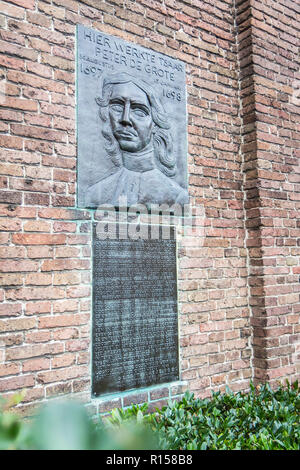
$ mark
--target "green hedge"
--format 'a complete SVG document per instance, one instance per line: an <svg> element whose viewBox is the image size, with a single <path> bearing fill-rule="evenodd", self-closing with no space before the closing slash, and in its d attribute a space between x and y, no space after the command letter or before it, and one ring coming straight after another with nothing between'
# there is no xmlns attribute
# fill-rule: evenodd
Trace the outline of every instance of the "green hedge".
<svg viewBox="0 0 300 470"><path fill-rule="evenodd" d="M126 410L114 410L110 419L111 423L116 424L128 420L134 415L139 416L140 422L142 413L144 422L151 426L153 430L159 434L159 447L163 449L184 450L238 450L242 449L281 450L298 450L300 446L300 426L299 422L300 400L298 381L291 386L288 382L286 387L280 387L274 391L266 384L256 388L252 384L249 393L238 392L233 394L228 388L226 393L213 393L212 399L195 399L193 394L187 392L180 401L170 401L168 405L154 414L147 414L147 404L140 407L134 406Z"/></svg>
<svg viewBox="0 0 300 470"><path fill-rule="evenodd" d="M255 388L252 384L249 392L232 393L229 389L223 394L214 392L210 399L195 399L194 395L187 392L180 401L170 401L166 407L153 413L148 413L148 405L134 405L126 409L115 409L104 422L100 420L96 422L89 417L84 406L73 402L59 403L55 401L49 404L30 422L22 420L7 410L9 403L0 408L0 449L86 449L130 450L135 449L208 450L236 450L240 449L265 450L300 450L300 425L299 421L300 399L298 381L292 385L288 384L273 391L268 384ZM22 395L16 395L10 405L14 405L22 400Z"/></svg>

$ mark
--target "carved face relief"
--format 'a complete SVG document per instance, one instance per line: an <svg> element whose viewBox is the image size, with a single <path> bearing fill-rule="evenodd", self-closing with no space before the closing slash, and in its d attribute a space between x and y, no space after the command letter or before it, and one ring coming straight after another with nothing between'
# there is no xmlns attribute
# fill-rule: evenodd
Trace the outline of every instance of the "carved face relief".
<svg viewBox="0 0 300 470"><path fill-rule="evenodd" d="M114 136L118 142L121 150L128 152L135 153L145 149L151 141L152 136L152 132L154 125L152 117L151 108L147 95L141 89L131 82L113 85L112 92L109 103L109 116L112 130Z"/></svg>
<svg viewBox="0 0 300 470"><path fill-rule="evenodd" d="M127 207L134 203L143 204L150 210L152 204L178 204L183 205L188 203L187 154L188 147L187 136L187 113L185 64L179 60L156 51L81 25L77 25L76 75L77 159L78 166L77 177L77 203L80 208L97 208L104 203L116 207L120 206L120 195L127 197Z"/></svg>

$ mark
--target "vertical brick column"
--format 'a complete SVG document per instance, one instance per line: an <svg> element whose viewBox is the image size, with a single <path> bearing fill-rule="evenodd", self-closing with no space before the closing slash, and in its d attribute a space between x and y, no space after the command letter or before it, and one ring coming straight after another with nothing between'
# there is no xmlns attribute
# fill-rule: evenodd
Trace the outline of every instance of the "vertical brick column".
<svg viewBox="0 0 300 470"><path fill-rule="evenodd" d="M243 118L243 126L242 130L245 188L245 207L249 261L249 299L252 315L251 321L253 332L253 367L254 377L257 381L266 380L273 382L282 378L295 378L299 372L299 267L298 248L299 190L298 183L299 165L297 160L299 143L299 109L294 102L295 86L299 77L299 6L291 2L270 2L250 0L237 2L237 16L241 95L241 111Z"/></svg>
<svg viewBox="0 0 300 470"><path fill-rule="evenodd" d="M287 1L256 1L252 1L252 32L257 124L257 168L259 181L262 251L265 303L265 322L263 333L266 342L265 355L267 366L266 379L273 382L281 378L294 378L299 372L299 312L300 308L299 297L300 288L299 279L299 220L300 214L299 179L300 169L298 160L300 140L299 125L300 119L299 104L294 102L297 81L300 77L299 34L300 7L297 2Z"/></svg>
<svg viewBox="0 0 300 470"><path fill-rule="evenodd" d="M252 15L251 0L241 0L236 2L237 41L240 79L240 109L242 121L241 132L241 153L243 161L244 183L244 210L246 233L245 242L248 254L248 277L249 303L251 310L252 348L252 370L253 378L259 381L265 379L265 373L267 366L264 358L266 342L261 332L265 324L265 307L264 284L262 261L261 221L260 210L261 203L259 195L259 183L257 167L257 123L255 95L255 82L253 60Z"/></svg>

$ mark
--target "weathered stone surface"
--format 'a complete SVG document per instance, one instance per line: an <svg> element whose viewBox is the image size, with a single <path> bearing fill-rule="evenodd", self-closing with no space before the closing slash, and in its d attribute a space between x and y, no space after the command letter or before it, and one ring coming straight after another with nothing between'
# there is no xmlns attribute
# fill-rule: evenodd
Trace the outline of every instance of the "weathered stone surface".
<svg viewBox="0 0 300 470"><path fill-rule="evenodd" d="M79 25L77 29L77 86L78 160L78 202L80 207L97 207L102 204L111 204L115 206L142 203L149 207L153 204L184 204L188 202L187 183L187 142L185 71L184 63L151 50L142 47ZM118 203L121 196L126 197L126 202Z"/></svg>

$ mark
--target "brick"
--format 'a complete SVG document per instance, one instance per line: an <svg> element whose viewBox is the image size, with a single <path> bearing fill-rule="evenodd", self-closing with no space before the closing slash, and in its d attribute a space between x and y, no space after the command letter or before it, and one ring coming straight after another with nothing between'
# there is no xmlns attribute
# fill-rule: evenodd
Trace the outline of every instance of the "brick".
<svg viewBox="0 0 300 470"><path fill-rule="evenodd" d="M44 398L45 393L43 389L40 387L36 387L36 386L32 389L26 389L25 393L25 397L23 398L22 403L32 402L36 400L38 400Z"/></svg>
<svg viewBox="0 0 300 470"><path fill-rule="evenodd" d="M65 93L65 86L53 80L48 79L36 76L32 74L27 74L23 72L15 72L13 73L9 71L7 74L7 79L12 82L17 83L21 83L29 86L33 88L41 89L49 92ZM38 109L27 109L30 111L36 110ZM24 101L26 100L21 100ZM22 109L24 108L19 108Z"/></svg>
<svg viewBox="0 0 300 470"><path fill-rule="evenodd" d="M38 373L37 377L37 381L44 384L49 383L64 381L84 376L89 374L88 367L84 366L75 366L66 368L42 373Z"/></svg>
<svg viewBox="0 0 300 470"><path fill-rule="evenodd" d="M19 405L16 407L14 409L15 414L21 418L30 418L36 416L39 411L40 407L40 402L35 402L37 403L27 403L23 405ZM33 393L33 397L35 396Z"/></svg>
<svg viewBox="0 0 300 470"><path fill-rule="evenodd" d="M13 237L13 242L18 245L61 245L65 244L66 240L66 236L62 234L52 235L54 234L37 234L33 233L31 234L15 234Z"/></svg>
<svg viewBox="0 0 300 470"><path fill-rule="evenodd" d="M48 223L44 221L39 221L29 221L25 223L23 227L24 231L37 232L50 232L51 228L51 225Z"/></svg>
<svg viewBox="0 0 300 470"><path fill-rule="evenodd" d="M12 289L6 292L6 300L34 300L57 299L61 299L65 297L65 292L63 289L56 287L52 287L36 287L35 288L29 287L24 288Z"/></svg>
<svg viewBox="0 0 300 470"><path fill-rule="evenodd" d="M0 55L0 65L4 67L9 67L9 68L18 70L23 71L25 70L25 61L21 59L11 58L13 57L4 56Z"/></svg>
<svg viewBox="0 0 300 470"><path fill-rule="evenodd" d="M69 300L65 300L53 303L53 309L54 313L60 313L67 312L78 311L78 302L77 300L67 299Z"/></svg>
<svg viewBox="0 0 300 470"><path fill-rule="evenodd" d="M1 244L5 244L9 242L10 238L10 234L8 233L0 233L0 242Z"/></svg>
<svg viewBox="0 0 300 470"><path fill-rule="evenodd" d="M51 302L49 301L43 301L39 302L27 302L26 307L26 315L32 315L37 314L50 313L51 311Z"/></svg>
<svg viewBox="0 0 300 470"><path fill-rule="evenodd" d="M51 188L51 182L47 181L36 180L28 178L10 178L10 187L15 190L24 191L30 191L46 193L50 192Z"/></svg>
<svg viewBox="0 0 300 470"><path fill-rule="evenodd" d="M69 218L68 215L68 211L64 210L66 209L48 208L44 208L39 211L39 217L43 218L58 219L64 219Z"/></svg>
<svg viewBox="0 0 300 470"><path fill-rule="evenodd" d="M1 13L13 18L24 19L25 15L25 13L23 9L16 6L7 4L6 2L0 1L0 9ZM13 2L11 3L15 3L17 2Z"/></svg>
<svg viewBox="0 0 300 470"><path fill-rule="evenodd" d="M8 178L6 177L0 177L0 187L3 188L7 188L8 186Z"/></svg>
<svg viewBox="0 0 300 470"><path fill-rule="evenodd" d="M65 8L69 10L71 10L77 13L78 11L78 2L74 0L54 0L54 4Z"/></svg>
<svg viewBox="0 0 300 470"><path fill-rule="evenodd" d="M75 247L56 247L55 252L55 258L73 258L79 256L79 252L80 252L79 248ZM0 258L1 256L1 247L0 249Z"/></svg>
<svg viewBox="0 0 300 470"><path fill-rule="evenodd" d="M25 260L21 261L10 260L9 262L5 261L0 261L0 270L3 272L18 272L23 271L25 272L36 271L38 267L38 263L34 261L29 260Z"/></svg>
<svg viewBox="0 0 300 470"><path fill-rule="evenodd" d="M0 164L0 173L1 175L18 176L23 176L24 172L23 173L23 169L21 166L12 164Z"/></svg>
<svg viewBox="0 0 300 470"><path fill-rule="evenodd" d="M46 127L51 127L52 123L51 117L50 116L46 116L34 114L29 114L28 112L25 116L25 120L26 124L30 125L34 125Z"/></svg>
<svg viewBox="0 0 300 470"><path fill-rule="evenodd" d="M74 71L74 62L73 60L69 60L59 57L53 56L49 54L45 53L42 53L42 57L41 59L43 64L46 64L52 67L58 68L68 72L70 71Z"/></svg>
<svg viewBox="0 0 300 470"><path fill-rule="evenodd" d="M120 398L116 398L112 400L100 401L98 409L99 413L102 413L106 411L110 411L115 408L121 408L122 405L121 400Z"/></svg>
<svg viewBox="0 0 300 470"><path fill-rule="evenodd" d="M39 13L27 12L26 14L26 18L29 23L32 23L42 27L50 29L51 27L51 22L52 24L51 18L48 17Z"/></svg>
<svg viewBox="0 0 300 470"><path fill-rule="evenodd" d="M52 283L52 277L50 274L38 273L34 273L26 275L25 284L26 285L40 285L38 286L45 285L51 285Z"/></svg>
<svg viewBox="0 0 300 470"><path fill-rule="evenodd" d="M78 338L79 334L79 333L78 329L74 328L67 328L65 327L61 329L56 329L53 333L53 339L60 340L66 340L71 339Z"/></svg>
<svg viewBox="0 0 300 470"><path fill-rule="evenodd" d="M21 222L17 220L1 220L0 218L0 230L3 231L14 231L12 232L20 231L21 227Z"/></svg>
<svg viewBox="0 0 300 470"><path fill-rule="evenodd" d="M85 235L77 235L73 234L75 235L68 235L67 238L67 243L70 245L81 245L88 244L89 242L89 237L88 237Z"/></svg>
<svg viewBox="0 0 300 470"><path fill-rule="evenodd" d="M56 356L53 358L52 359L51 366L52 364L52 369L55 368L67 367L75 364L76 360L76 355L71 353L64 353L66 354Z"/></svg>
<svg viewBox="0 0 300 470"><path fill-rule="evenodd" d="M54 207L55 206L71 207L75 206L75 199L74 197L58 196L52 196L51 201Z"/></svg>
<svg viewBox="0 0 300 470"><path fill-rule="evenodd" d="M4 379L0 379L0 392L12 390L21 389L27 387L31 387L35 385L35 379L33 375L23 375L21 376L12 378Z"/></svg>
<svg viewBox="0 0 300 470"><path fill-rule="evenodd" d="M76 150L75 146L66 145L58 143L55 143L55 150L57 154L67 156L69 157L77 155L76 154Z"/></svg>
<svg viewBox="0 0 300 470"><path fill-rule="evenodd" d="M50 359L46 358L36 358L38 359L27 360L29 361L24 361L22 367L23 372L33 372L50 369Z"/></svg>
<svg viewBox="0 0 300 470"><path fill-rule="evenodd" d="M80 351L84 350L84 351L88 350L89 344L89 340L83 340L75 339L67 342L66 346L66 350L69 351Z"/></svg>
<svg viewBox="0 0 300 470"><path fill-rule="evenodd" d="M83 379L79 380L74 380L73 383L73 392L75 393L85 391L89 391L91 388L91 384L89 379ZM91 414L95 414L96 412L96 407L92 407L93 412L92 410Z"/></svg>
<svg viewBox="0 0 300 470"><path fill-rule="evenodd" d="M172 386L171 389L171 395L172 397L177 395L185 393L186 390L187 392L187 384L183 383L181 384Z"/></svg>
<svg viewBox="0 0 300 470"><path fill-rule="evenodd" d="M51 50L51 44L43 40L37 38L29 37L28 40L29 43L32 48L38 51L50 52Z"/></svg>
<svg viewBox="0 0 300 470"><path fill-rule="evenodd" d="M168 400L166 399L164 400L160 400L154 401L149 404L148 411L149 413L153 413L156 412L156 409L160 409L168 404Z"/></svg>
<svg viewBox="0 0 300 470"><path fill-rule="evenodd" d="M89 286L81 286L79 287L71 287L67 289L67 296L73 298L89 297L91 293L91 290Z"/></svg>
<svg viewBox="0 0 300 470"><path fill-rule="evenodd" d="M75 169L76 165L76 162L74 158L71 158L59 157L51 155L52 156L48 155L43 157L43 165L53 167L58 167L62 168Z"/></svg>
<svg viewBox="0 0 300 470"><path fill-rule="evenodd" d="M138 393L134 394L131 394L123 398L123 407L130 406L133 404L142 404L148 401L148 398L147 393Z"/></svg>
<svg viewBox="0 0 300 470"><path fill-rule="evenodd" d="M29 48L23 47L19 45L17 45L11 44L5 41L0 41L1 52L12 55L15 55L26 59L33 60L33 61L37 60L37 52Z"/></svg>
<svg viewBox="0 0 300 470"><path fill-rule="evenodd" d="M69 272L71 273L66 273L62 272L64 273L55 273L53 279L53 285L72 285L79 284L80 282L80 277L79 273Z"/></svg>
<svg viewBox="0 0 300 470"><path fill-rule="evenodd" d="M64 270L83 269L88 269L90 265L89 260L67 259L56 259L54 260L45 260L42 265L41 269L43 270L41 271L60 271Z"/></svg>
<svg viewBox="0 0 300 470"><path fill-rule="evenodd" d="M69 383L64 383L53 385L48 386L45 388L46 392L47 399L49 397L63 395L69 395L72 391L72 384L71 382Z"/></svg>
<svg viewBox="0 0 300 470"><path fill-rule="evenodd" d="M27 126L16 124L12 124L11 129L13 134L26 137L31 137L39 139L52 141L59 142L66 142L66 137L65 132L48 129L44 129L40 127L32 126ZM18 100L21 101L26 101L24 100ZM36 107L36 102L35 105Z"/></svg>
<svg viewBox="0 0 300 470"><path fill-rule="evenodd" d="M169 397L169 389L166 387L158 389L157 389L150 392L150 400L155 400L161 398Z"/></svg>
<svg viewBox="0 0 300 470"><path fill-rule="evenodd" d="M13 286L18 286L23 285L24 280L22 274L10 274L12 273L6 274L2 274L1 272L0 277L0 285L4 287Z"/></svg>
<svg viewBox="0 0 300 470"><path fill-rule="evenodd" d="M51 332L47 331L29 331L31 332L26 332L25 337L26 344L27 343L40 343L49 342L51 339Z"/></svg>
<svg viewBox="0 0 300 470"><path fill-rule="evenodd" d="M4 121L12 121L21 122L23 119L22 113L17 111L13 111L5 109L0 109L0 119Z"/></svg>
<svg viewBox="0 0 300 470"><path fill-rule="evenodd" d="M67 326L76 326L84 323L86 319L86 316L78 314L66 314L62 315L44 316L40 318L39 319L39 328L43 329L46 328L54 328Z"/></svg>
<svg viewBox="0 0 300 470"><path fill-rule="evenodd" d="M65 9L63 8L57 7L44 2L42 2L40 1L38 5L39 10L45 14L43 15L47 15L60 19L64 19L65 17Z"/></svg>
<svg viewBox="0 0 300 470"><path fill-rule="evenodd" d="M57 116L60 116L66 118L70 120L74 119L74 110L69 106L65 106L58 104L54 105L56 104L41 103L41 111L46 114ZM60 100L62 101L64 97L62 94ZM57 94L56 99L58 102L58 95ZM72 124L74 123L71 120ZM73 127L74 129L74 124Z"/></svg>
<svg viewBox="0 0 300 470"><path fill-rule="evenodd" d="M20 7L22 7L26 9L33 10L35 9L35 0L10 0L10 3L12 3Z"/></svg>
<svg viewBox="0 0 300 470"><path fill-rule="evenodd" d="M76 223L66 222L54 222L53 227L54 232L76 232L77 226L77 224Z"/></svg>
<svg viewBox="0 0 300 470"><path fill-rule="evenodd" d="M8 334L2 335L1 342L2 345L7 346L14 346L22 344L24 339L23 336L23 331L22 333L14 334ZM4 354L3 357L4 359Z"/></svg>
<svg viewBox="0 0 300 470"><path fill-rule="evenodd" d="M22 138L14 137L7 135L0 135L0 146L5 148L21 150L23 149L23 140Z"/></svg>
<svg viewBox="0 0 300 470"><path fill-rule="evenodd" d="M54 128L60 130L64 131L68 131L70 133L74 130L75 124L75 120L72 120L68 118L54 117L53 120L53 124Z"/></svg>
<svg viewBox="0 0 300 470"><path fill-rule="evenodd" d="M9 364L0 365L0 377L3 377L13 375L17 375L20 371L20 365L17 363L7 363Z"/></svg>
<svg viewBox="0 0 300 470"><path fill-rule="evenodd" d="M0 331L2 332L6 332L22 330L31 329L35 327L36 325L36 319L34 318L16 318L18 319L2 320L0 322Z"/></svg>
<svg viewBox="0 0 300 470"><path fill-rule="evenodd" d="M79 364L89 364L90 362L90 352L88 351L81 351L78 353L77 362Z"/></svg>
<svg viewBox="0 0 300 470"><path fill-rule="evenodd" d="M53 258L54 248L53 246L42 246L38 245L36 246L28 246L27 249L27 253L28 257L32 259L43 258Z"/></svg>
<svg viewBox="0 0 300 470"><path fill-rule="evenodd" d="M33 193L27 192L24 196L24 201L26 205L48 205L50 202L50 198L48 194L38 193Z"/></svg>
<svg viewBox="0 0 300 470"><path fill-rule="evenodd" d="M39 167L40 168L34 167L27 167L25 170L26 176L30 178L47 179L51 179L51 171L49 168Z"/></svg>
<svg viewBox="0 0 300 470"><path fill-rule="evenodd" d="M21 45L21 46L25 46L25 39L21 35L8 31L3 30L1 31L0 32L0 38L7 42L8 42Z"/></svg>
<svg viewBox="0 0 300 470"><path fill-rule="evenodd" d="M6 97L5 99L0 105L15 109L18 109L24 111L30 111L35 112L39 109L37 104L34 100L11 97ZM15 126L20 126L16 124Z"/></svg>
<svg viewBox="0 0 300 470"><path fill-rule="evenodd" d="M64 349L62 343L56 341L56 343L21 346L14 347L7 350L6 355L6 360L12 360L25 359L34 357L41 356L48 354L52 355L53 354L57 354L62 353Z"/></svg>
<svg viewBox="0 0 300 470"><path fill-rule="evenodd" d="M34 84L33 86L24 86L23 89L23 96L26 98L34 100L38 100L41 102L43 101L48 102L50 98L49 93L45 91L40 88L36 88Z"/></svg>
<svg viewBox="0 0 300 470"><path fill-rule="evenodd" d="M72 182L75 181L75 175L73 171L65 170L54 170L53 174L53 178L58 181Z"/></svg>
<svg viewBox="0 0 300 470"><path fill-rule="evenodd" d="M17 316L21 315L22 311L22 304L14 303L13 304L7 303L3 303L1 304L0 305L0 317L11 316Z"/></svg>
<svg viewBox="0 0 300 470"><path fill-rule="evenodd" d="M40 157L32 154L28 152L16 152L9 150L4 150L0 148L0 158L6 162L16 163L27 164L36 164L40 163Z"/></svg>

